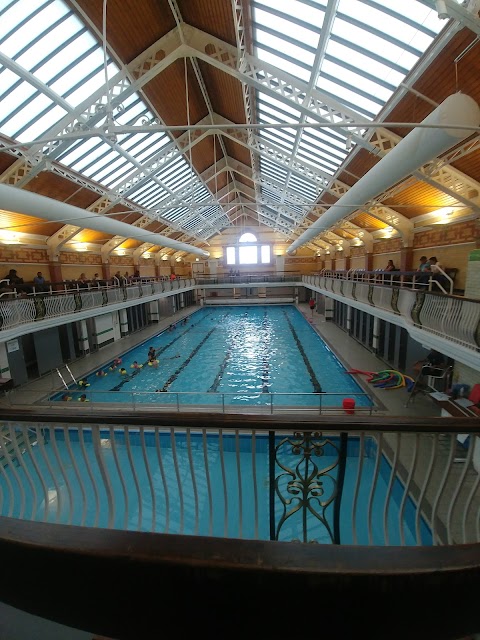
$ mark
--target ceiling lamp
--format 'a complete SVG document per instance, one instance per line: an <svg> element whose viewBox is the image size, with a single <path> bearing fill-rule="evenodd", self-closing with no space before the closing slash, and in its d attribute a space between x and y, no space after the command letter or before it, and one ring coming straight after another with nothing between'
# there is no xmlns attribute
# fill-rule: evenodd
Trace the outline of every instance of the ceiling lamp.
<svg viewBox="0 0 480 640"><path fill-rule="evenodd" d="M454 211L453 207L445 207L435 211L430 214L430 216L435 217L440 216L439 220L431 224L443 224L447 223L451 221L451 217Z"/></svg>
<svg viewBox="0 0 480 640"><path fill-rule="evenodd" d="M19 240L17 235L16 233L11 231L6 230L0 232L0 241L4 244L19 244Z"/></svg>

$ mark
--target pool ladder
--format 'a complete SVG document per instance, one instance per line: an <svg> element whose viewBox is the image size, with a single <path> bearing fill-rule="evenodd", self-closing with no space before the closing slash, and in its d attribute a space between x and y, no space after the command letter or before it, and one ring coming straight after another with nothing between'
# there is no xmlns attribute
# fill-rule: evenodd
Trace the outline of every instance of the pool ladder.
<svg viewBox="0 0 480 640"><path fill-rule="evenodd" d="M67 383L59 368L56 368L56 371L66 389L68 389L69 388ZM77 384L77 380L75 378L68 365L65 365L65 368L70 376L72 380L75 384Z"/></svg>

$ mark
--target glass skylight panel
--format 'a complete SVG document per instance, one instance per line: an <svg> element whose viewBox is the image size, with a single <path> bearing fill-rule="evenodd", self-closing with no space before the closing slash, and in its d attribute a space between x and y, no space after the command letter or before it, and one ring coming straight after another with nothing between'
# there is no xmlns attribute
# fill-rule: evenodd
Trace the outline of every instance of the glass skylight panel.
<svg viewBox="0 0 480 640"><path fill-rule="evenodd" d="M53 107L54 103L44 95L38 95L25 100L19 105L21 107L18 112L10 115L6 122L2 123L2 132L11 137L15 138L18 131L23 128L25 124L32 122L43 110L49 107Z"/></svg>
<svg viewBox="0 0 480 640"><path fill-rule="evenodd" d="M270 146L272 145L278 147L287 154L291 153L293 146L293 140L284 140L280 133L274 130L266 130L261 131L259 138L260 137L267 144Z"/></svg>
<svg viewBox="0 0 480 640"><path fill-rule="evenodd" d="M327 48L327 52L332 56L341 60L347 60L353 65L379 79L385 80L394 85L398 86L404 79L409 70L405 67L389 61L382 62L372 56L365 55L357 50L353 50L331 38L328 43Z"/></svg>
<svg viewBox="0 0 480 640"><path fill-rule="evenodd" d="M309 15L309 11L307 5L300 3L290 4L284 7L288 10L284 12L279 11L280 7L280 3L269 11L261 8L262 2L253 2L255 27L260 30L264 25L280 34L287 34L294 39L311 47L316 47L318 42L318 29L322 26L324 13L319 11ZM292 15L292 8L295 16L302 20L303 25L294 22L290 19ZM255 37L260 37L258 30Z"/></svg>
<svg viewBox="0 0 480 640"><path fill-rule="evenodd" d="M53 59L49 60L49 56L64 43L84 29L74 17L70 16L59 25L52 29L48 30L47 34L38 41L33 43L28 49L17 58L16 62L29 71L38 66L44 61L49 61L35 71L35 75L45 83L58 72L61 67L58 60ZM68 47L61 47L64 50Z"/></svg>
<svg viewBox="0 0 480 640"><path fill-rule="evenodd" d="M108 186L112 183L110 177L113 171L123 169L126 165L131 173L137 168L133 164L127 161L123 156L119 155L117 159L109 161L96 175L96 181Z"/></svg>
<svg viewBox="0 0 480 640"><path fill-rule="evenodd" d="M299 176L292 174L288 183L288 187L290 191L295 191L301 195L303 199L313 205L314 201L318 196L318 191L317 187L315 183L304 180ZM305 215L307 213L304 209Z"/></svg>
<svg viewBox="0 0 480 640"><path fill-rule="evenodd" d="M5 100L5 96L9 96L11 92L12 88L17 83L20 87L21 82L16 74L9 70L0 66L0 77L1 81L0 86L0 100L2 100L2 119L4 114L6 106ZM10 109L13 110L16 103L12 100Z"/></svg>
<svg viewBox="0 0 480 640"><path fill-rule="evenodd" d="M375 115L379 112L381 106L374 101L360 95L353 90L355 89L349 89L333 82L325 78L321 77L318 82L318 87L323 91L330 94L351 109L355 110L364 119L373 119Z"/></svg>
<svg viewBox="0 0 480 640"><path fill-rule="evenodd" d="M271 105L272 109L282 115L282 118L282 119L288 122L296 122L301 115L299 110L294 107L293 104L286 103L268 94L259 91L258 96L259 103ZM283 113L287 114L291 114L291 118L285 117L283 118Z"/></svg>
<svg viewBox="0 0 480 640"><path fill-rule="evenodd" d="M99 89L105 84L105 76L103 68L102 68L94 75L85 81L78 78L79 81L78 86L72 93L69 93L65 96L70 104L75 107L79 105L89 98ZM108 73L109 77L113 76L118 70L116 66L112 62L108 66Z"/></svg>
<svg viewBox="0 0 480 640"><path fill-rule="evenodd" d="M161 180L164 185L168 188L173 191L177 191L188 183L192 180L192 175L189 167L186 165L183 167L178 168L175 174L168 175L162 174Z"/></svg>
<svg viewBox="0 0 480 640"><path fill-rule="evenodd" d="M94 177L107 162L111 162L118 157L118 152L113 149L106 143L102 143L95 154L91 154L80 163L78 170L82 173L90 177Z"/></svg>
<svg viewBox="0 0 480 640"><path fill-rule="evenodd" d="M393 92L393 89L389 91L378 83L369 80L362 76L344 68L337 64L327 61L325 61L322 67L322 74L327 74L338 79L344 83L348 84L353 88L361 89L362 92L368 92L370 95L378 97L385 103L391 96Z"/></svg>
<svg viewBox="0 0 480 640"><path fill-rule="evenodd" d="M318 196L320 190L320 186L312 182L306 180L294 174L290 176L288 187L291 189L298 192L303 196L309 200L312 204Z"/></svg>
<svg viewBox="0 0 480 640"><path fill-rule="evenodd" d="M309 128L304 128L301 139L300 146L306 146L312 148L320 154L326 154L331 157L336 159L340 163L344 160L347 154L344 140L338 142L329 138L325 138L321 135L320 130L316 130Z"/></svg>
<svg viewBox="0 0 480 640"><path fill-rule="evenodd" d="M150 204L154 198L157 205L166 197L170 196L170 193L157 184L150 181L141 186L139 190L135 192L134 196L129 196L131 200L142 206L149 207L149 206L153 207L156 205Z"/></svg>
<svg viewBox="0 0 480 640"><path fill-rule="evenodd" d="M65 116L67 112L60 106L57 105L52 108L43 116L34 120L31 125L24 129L18 137L19 141L31 141L37 139L41 139L45 133Z"/></svg>
<svg viewBox="0 0 480 640"><path fill-rule="evenodd" d="M300 117L300 113L297 111L294 117L285 110L278 107L277 104L273 105L268 103L263 99L265 94L258 92L257 95L257 113L265 116L269 116L278 120L282 122L297 122L298 118Z"/></svg>
<svg viewBox="0 0 480 640"><path fill-rule="evenodd" d="M268 63L271 64L289 74L304 81L308 80L310 74L308 70L302 68L298 65L293 64L279 56L266 52L258 48L257 53L258 57Z"/></svg>
<svg viewBox="0 0 480 640"><path fill-rule="evenodd" d="M19 4L15 1L11 1L10 4L3 2L0 6L0 41L10 33L14 31L19 24L26 18L32 15L35 11L40 10L42 6L52 1L50 0L30 0L27 6L27 3Z"/></svg>
<svg viewBox="0 0 480 640"><path fill-rule="evenodd" d="M167 198L172 196L170 191L166 189L160 184L157 182L149 181L146 188L140 198L137 193L129 197L131 200L146 207L154 208L160 205L165 199L165 193Z"/></svg>
<svg viewBox="0 0 480 640"><path fill-rule="evenodd" d="M339 165L324 157L320 157L311 152L304 148L299 148L297 151L297 158L305 160L308 164L315 168L320 173L327 173L331 175L335 172Z"/></svg>
<svg viewBox="0 0 480 640"><path fill-rule="evenodd" d="M56 22L58 18L68 11L65 5L62 3L53 2L45 5L43 9L35 15L24 24L9 34L1 44L1 52L13 59L17 53L22 50L26 43L31 42ZM16 11L14 5L9 11ZM6 18L2 16L2 22Z"/></svg>
<svg viewBox="0 0 480 640"><path fill-rule="evenodd" d="M376 54L387 60L396 61L401 57L404 65L411 69L419 57L411 53L406 54L406 52L398 46L389 41L367 31L357 26L343 20L337 17L334 22L332 29L332 33L350 41L361 43L368 43L368 48L371 52Z"/></svg>
<svg viewBox="0 0 480 640"><path fill-rule="evenodd" d="M98 144L98 139L93 137L87 139L83 142L84 141L78 141L71 145L67 151L60 155L58 159L64 164L73 168L77 170L75 166L76 161L82 156L87 153L90 149Z"/></svg>
<svg viewBox="0 0 480 640"><path fill-rule="evenodd" d="M277 51L281 57L287 56L309 67L313 64L314 58L314 53L310 50L303 48L300 41L295 45L291 41L281 37L281 33L274 35L270 29L269 32L264 31L258 24L255 33L255 44L260 48L264 50ZM318 40L318 35L315 39Z"/></svg>
<svg viewBox="0 0 480 640"><path fill-rule="evenodd" d="M276 164L269 161L264 158L260 158L260 165L261 171L277 180L284 181L287 175L287 170Z"/></svg>
<svg viewBox="0 0 480 640"><path fill-rule="evenodd" d="M12 135L6 129L11 132L15 130L17 127L10 125L9 120L10 116L18 107L24 103L35 94L36 90L33 86L23 81L20 85L2 97L1 107L3 119L0 123L2 127L2 131L8 135ZM8 126L5 128L5 122L8 122Z"/></svg>
<svg viewBox="0 0 480 640"><path fill-rule="evenodd" d="M281 198L279 193L274 191L273 191L267 187L262 185L261 190L262 195L265 199L265 204L279 203Z"/></svg>
<svg viewBox="0 0 480 640"><path fill-rule="evenodd" d="M81 58L77 48L72 46L68 52L73 56L73 59L65 62L64 67L68 66L71 62L75 62L74 68L68 73L62 75L49 86L56 92L63 97L74 92L70 91L76 87L82 79L87 77L92 69L98 69L97 73L101 70L103 73L103 61L99 60L98 51L93 51L85 57ZM59 63L61 64L61 58L59 59L53 59L52 61L57 67L57 72ZM69 101L72 106L76 106L70 96ZM71 44L76 45L76 42Z"/></svg>

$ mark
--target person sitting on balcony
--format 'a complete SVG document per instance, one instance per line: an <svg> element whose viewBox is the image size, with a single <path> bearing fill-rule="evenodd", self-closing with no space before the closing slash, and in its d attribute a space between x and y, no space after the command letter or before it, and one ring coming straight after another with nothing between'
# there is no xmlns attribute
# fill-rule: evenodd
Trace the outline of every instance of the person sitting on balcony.
<svg viewBox="0 0 480 640"><path fill-rule="evenodd" d="M447 278L443 273L444 269L443 270L443 265L440 264L435 256L429 258L430 268L432 276L432 280L436 281L445 289L449 287L449 282Z"/></svg>
<svg viewBox="0 0 480 640"><path fill-rule="evenodd" d="M30 287L24 286L24 282L22 278L18 276L17 270L11 268L9 272L4 278L5 280L9 279L9 284L5 288L6 292L7 290L13 291L16 289L18 293L23 294L32 293L32 289Z"/></svg>
<svg viewBox="0 0 480 640"><path fill-rule="evenodd" d="M419 265L417 269L417 272L415 276L415 281L422 286L427 285L430 279L431 271L430 264L426 256L421 256Z"/></svg>

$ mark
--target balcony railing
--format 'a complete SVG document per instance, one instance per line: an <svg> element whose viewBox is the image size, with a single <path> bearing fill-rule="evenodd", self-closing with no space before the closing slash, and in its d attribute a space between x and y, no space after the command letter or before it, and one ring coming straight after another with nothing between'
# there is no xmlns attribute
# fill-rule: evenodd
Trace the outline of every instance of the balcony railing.
<svg viewBox="0 0 480 640"><path fill-rule="evenodd" d="M35 386L35 394L31 389L15 388L6 395L4 402L15 408L28 407L33 405L45 407L58 407L64 404L61 397L67 394L70 400L68 407L69 412L76 410L95 413L103 410L112 413L114 407L118 410L142 411L151 410L156 412L167 411L190 411L194 408L217 413L235 413L240 412L259 414L294 414L307 413L315 415L345 415L346 412L357 415L371 415L377 408L368 393L354 392L332 393L328 392L314 393L267 393L250 391L218 392L132 391L93 391L73 385L69 389L64 380L65 388L59 392L55 385L58 381L56 373L52 371L52 389ZM353 408L343 408L345 399L353 402ZM79 402L81 395L86 396L86 404Z"/></svg>
<svg viewBox="0 0 480 640"><path fill-rule="evenodd" d="M88 285L82 288L78 283L63 283L62 288L40 293L36 292L12 297L8 294L4 294L0 299L0 332L25 324L79 313L79 312L103 308L153 297L160 294L173 294L187 288L191 288L196 282L191 279L178 279L173 281L158 279L143 280L123 286L107 285Z"/></svg>
<svg viewBox="0 0 480 640"><path fill-rule="evenodd" d="M438 294L421 289L413 289L411 281L401 281L402 274L396 277L400 279L384 285L377 279L378 272L335 272L325 271L318 275L304 276L303 280L304 284L336 295L337 299L345 298L345 301L357 302L370 308L385 311L392 315L392 322L404 325L407 329L412 327L426 334L434 335L459 347L471 358L477 358L480 347L480 301L457 296ZM394 279L395 274L391 274Z"/></svg>
<svg viewBox="0 0 480 640"><path fill-rule="evenodd" d="M343 417L334 421L310 417L228 416L192 413L117 419L101 416L95 424L89 416L38 415L30 418L17 413L5 416L0 436L2 451L0 541L2 572L0 596L4 602L66 624L123 640L179 627L178 617L170 615L180 601L188 601L188 615L182 619L182 633L189 633L203 625L216 632L235 621L234 635L253 629L267 606L269 628L275 635L305 628L304 614L296 614L287 594L302 605L322 603L322 630L343 638L373 629L368 637L453 639L477 631L480 624L475 604L480 584L480 485L476 447L478 424L476 419L411 419ZM33 579L26 580L20 567L28 567L32 576L42 575L41 589ZM459 432L469 435L470 445L464 450L457 442Z"/></svg>

